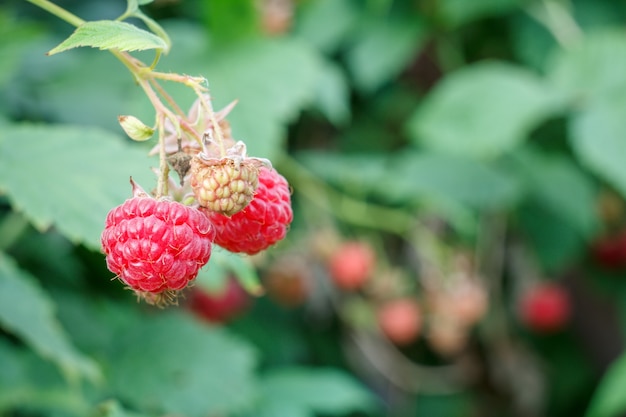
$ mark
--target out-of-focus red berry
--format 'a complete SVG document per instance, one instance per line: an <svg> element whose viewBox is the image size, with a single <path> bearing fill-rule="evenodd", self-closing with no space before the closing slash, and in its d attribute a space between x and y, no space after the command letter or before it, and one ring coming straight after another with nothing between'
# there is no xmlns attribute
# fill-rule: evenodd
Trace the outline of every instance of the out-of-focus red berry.
<svg viewBox="0 0 626 417"><path fill-rule="evenodd" d="M249 296L245 290L239 285L235 279L229 279L227 284L223 291L218 293L211 293L205 290L195 287L189 296L188 308L200 318L215 323L225 323L233 319L240 314L249 306L250 302Z"/></svg>
<svg viewBox="0 0 626 417"><path fill-rule="evenodd" d="M409 298L403 298L386 302L379 309L377 313L378 323L381 330L391 342L401 346L407 345L413 342L418 338L422 328L423 319L420 307L416 300Z"/></svg>
<svg viewBox="0 0 626 417"><path fill-rule="evenodd" d="M330 258L328 267L330 275L334 283L340 288L346 290L355 290L361 287L371 275L375 267L376 257L374 250L368 244L358 241L352 241L342 244Z"/></svg>
<svg viewBox="0 0 626 417"><path fill-rule="evenodd" d="M535 331L547 333L557 331L563 328L569 320L571 313L571 302L568 294L564 288L557 284L551 283L537 285L523 294L520 303L520 319L528 328Z"/></svg>
<svg viewBox="0 0 626 417"><path fill-rule="evenodd" d="M276 260L268 269L264 275L263 283L269 297L278 303L286 307L295 307L301 305L307 300L310 290L310 283L312 280L310 268L305 258L297 255L290 254Z"/></svg>
<svg viewBox="0 0 626 417"><path fill-rule="evenodd" d="M625 231L613 236L606 236L594 241L591 247L591 253L595 260L601 265L608 268L618 268L626 266L626 231Z"/></svg>

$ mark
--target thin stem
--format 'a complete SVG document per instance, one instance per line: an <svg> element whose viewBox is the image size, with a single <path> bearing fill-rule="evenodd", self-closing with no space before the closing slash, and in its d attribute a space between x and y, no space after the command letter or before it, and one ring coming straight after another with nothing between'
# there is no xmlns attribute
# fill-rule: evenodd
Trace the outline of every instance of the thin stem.
<svg viewBox="0 0 626 417"><path fill-rule="evenodd" d="M157 129L159 133L159 175L157 183L156 196L158 198L168 194L168 188L169 166L167 162L167 158L165 145L165 118L168 118L174 125L177 131L181 130L178 117L162 103L157 94L152 87L156 82L149 77L150 72L145 73L143 64L136 60L126 53L116 51L112 51L128 68L135 76L138 83L150 101L157 113Z"/></svg>
<svg viewBox="0 0 626 417"><path fill-rule="evenodd" d="M185 119L181 119L180 122L181 129L185 132L191 135L195 141L196 140L201 146L202 142L202 137L193 127L189 125L188 121Z"/></svg>
<svg viewBox="0 0 626 417"><path fill-rule="evenodd" d="M152 78L149 80L154 89L158 92L161 97L163 97L176 113L183 117L187 117L185 113L178 105L170 95L161 86L157 81Z"/></svg>
<svg viewBox="0 0 626 417"><path fill-rule="evenodd" d="M152 70L155 68L159 61L162 54L162 52L159 48L158 50L157 48L155 57L152 63L149 68Z"/></svg>
<svg viewBox="0 0 626 417"><path fill-rule="evenodd" d="M159 136L159 147L160 169L156 196L160 197L167 194L167 182L169 170L165 148L165 122L166 118L171 121L180 136L182 130L191 134L193 138L201 142L199 135L189 123L184 112L173 99L159 84L156 80L160 79L180 83L193 89L200 98L202 106L208 114L213 125L217 141L220 145L222 156L225 156L222 132L211 107L207 103L202 94L208 90L201 85L207 81L202 77L193 77L185 75L157 72L153 70L160 55L158 51L154 63L149 67L128 53L112 49L111 53L122 62L131 73L146 95L155 109ZM26 0L65 21L75 26L81 26L85 21L47 0ZM162 102L160 96L172 107L173 111ZM119 18L122 19L129 15L129 9Z"/></svg>
<svg viewBox="0 0 626 417"><path fill-rule="evenodd" d="M481 230L483 231L481 240L477 246L477 251L482 253L478 257L483 265L480 271L486 277L491 305L488 317L482 330L488 336L484 339L502 342L509 342L509 331L506 319L507 307L503 292L503 281L506 258L506 247L507 219L504 214L493 214L483 217Z"/></svg>
<svg viewBox="0 0 626 417"><path fill-rule="evenodd" d="M179 83L183 84L194 89L197 88L201 90L207 92L206 88L201 86L206 80L202 77L193 77L188 75L184 75L173 73L166 73L154 71L151 71L151 76L156 79L160 79Z"/></svg>
<svg viewBox="0 0 626 417"><path fill-rule="evenodd" d="M51 14L72 25L77 27L85 23L84 20L51 2L47 0L26 0L31 3L45 10Z"/></svg>
<svg viewBox="0 0 626 417"><path fill-rule="evenodd" d="M134 74L137 82L144 92L157 112L157 119L159 114L162 114L173 122L177 127L179 124L178 119L174 113L163 104L153 89L151 83L149 72L146 74L144 70L145 66L128 54L124 52L120 52L115 50L110 51L128 68L130 72Z"/></svg>
<svg viewBox="0 0 626 417"><path fill-rule="evenodd" d="M156 193L156 198L159 198L163 196L168 194L168 188L169 166L167 163L166 151L165 146L165 133L164 124L165 114L160 112L157 119L157 125L159 132L159 158L160 162L159 169L159 174Z"/></svg>
<svg viewBox="0 0 626 417"><path fill-rule="evenodd" d="M565 5L561 1L553 0L544 0L535 7L527 9L527 13L546 28L552 35L562 48L568 48L579 40L583 36L583 32Z"/></svg>
<svg viewBox="0 0 626 417"><path fill-rule="evenodd" d="M219 147L220 151L220 156L225 158L226 153L223 134L221 128L211 105L205 98L204 94L206 90L199 85L195 85L191 87L193 88L200 101L201 106L203 107L207 114L211 123L216 141Z"/></svg>

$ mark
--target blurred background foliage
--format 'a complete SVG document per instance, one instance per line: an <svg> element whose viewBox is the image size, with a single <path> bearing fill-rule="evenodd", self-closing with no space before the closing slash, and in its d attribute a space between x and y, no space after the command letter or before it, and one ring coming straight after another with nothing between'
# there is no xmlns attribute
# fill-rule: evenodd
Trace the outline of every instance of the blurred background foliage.
<svg viewBox="0 0 626 417"><path fill-rule="evenodd" d="M239 257L218 249L180 305L163 311L140 304L112 278L98 249L106 212L130 196L129 175L148 189L155 184L149 147L125 140L116 116L130 113L151 124L153 110L126 70L109 53L81 48L49 57L44 54L70 34L73 28L23 0L5 0L0 7L0 416L228 416L305 417L339 415L362 416L567 416L608 417L626 414L626 357L623 343L626 296L626 31L625 0L142 0L144 12L161 22L174 42L171 52L159 61L158 70L206 76L217 109L239 100L228 118L235 138L246 141L250 155L269 158L292 185L295 219L287 239L261 256ZM56 3L86 20L114 19L127 9L123 0L60 0ZM165 85L182 108L190 107L193 95L175 85ZM253 287L259 278L267 294L255 297L241 288ZM135 55L151 63L149 52Z"/></svg>

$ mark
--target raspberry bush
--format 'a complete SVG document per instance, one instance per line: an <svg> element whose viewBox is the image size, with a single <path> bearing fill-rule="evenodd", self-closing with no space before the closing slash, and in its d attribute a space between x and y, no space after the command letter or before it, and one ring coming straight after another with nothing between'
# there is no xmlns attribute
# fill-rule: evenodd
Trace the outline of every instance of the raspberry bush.
<svg viewBox="0 0 626 417"><path fill-rule="evenodd" d="M624 336L626 172L623 147L626 43L622 34L626 5L613 0L459 0L369 2L326 0L149 1L8 0L0 6L0 416L183 416L187 417L354 416L553 416L616 417L626 413Z"/></svg>

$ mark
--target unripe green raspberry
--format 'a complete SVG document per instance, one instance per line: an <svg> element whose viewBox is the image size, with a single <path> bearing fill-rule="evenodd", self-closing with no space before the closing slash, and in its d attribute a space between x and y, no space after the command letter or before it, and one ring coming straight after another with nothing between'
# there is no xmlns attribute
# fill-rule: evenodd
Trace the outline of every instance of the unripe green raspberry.
<svg viewBox="0 0 626 417"><path fill-rule="evenodd" d="M230 216L240 211L250 203L258 186L258 164L252 160L236 161L230 158L207 160L198 155L191 160L190 183L199 205L215 212Z"/></svg>

